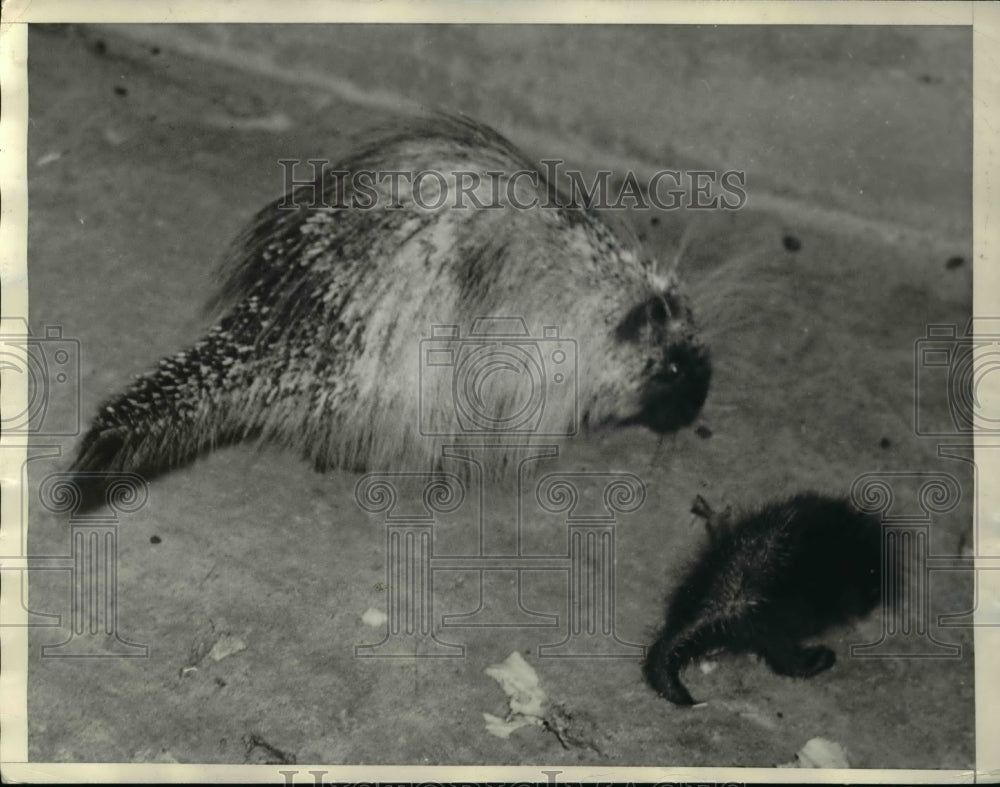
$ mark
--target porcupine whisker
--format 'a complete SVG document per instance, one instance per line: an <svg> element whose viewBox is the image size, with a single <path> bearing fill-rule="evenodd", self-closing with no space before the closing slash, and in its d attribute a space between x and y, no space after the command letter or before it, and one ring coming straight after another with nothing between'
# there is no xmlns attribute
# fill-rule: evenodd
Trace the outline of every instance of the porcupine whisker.
<svg viewBox="0 0 1000 787"><path fill-rule="evenodd" d="M763 259L768 250L764 245L759 244L737 255L727 256L724 261L708 270L701 272L695 286L695 291L713 292L721 285L728 285L735 289L745 288L757 284L759 278L768 278L779 275L777 271L771 271L770 275L764 270L759 270L759 263L755 265L755 261ZM746 271L753 269L756 275L752 277L747 276Z"/></svg>
<svg viewBox="0 0 1000 787"><path fill-rule="evenodd" d="M694 229L697 219L693 218L685 224L680 240L667 272L671 275L678 275L681 262L690 245L694 233Z"/></svg>

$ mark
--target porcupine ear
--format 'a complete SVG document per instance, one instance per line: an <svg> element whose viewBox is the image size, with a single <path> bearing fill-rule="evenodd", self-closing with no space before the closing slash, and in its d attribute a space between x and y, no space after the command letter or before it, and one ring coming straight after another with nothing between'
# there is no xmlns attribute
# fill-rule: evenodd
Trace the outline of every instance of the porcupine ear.
<svg viewBox="0 0 1000 787"><path fill-rule="evenodd" d="M704 520L709 539L713 544L731 530L735 516L732 507L728 506L721 512L714 510L704 497L699 494L695 498L692 504L691 513Z"/></svg>

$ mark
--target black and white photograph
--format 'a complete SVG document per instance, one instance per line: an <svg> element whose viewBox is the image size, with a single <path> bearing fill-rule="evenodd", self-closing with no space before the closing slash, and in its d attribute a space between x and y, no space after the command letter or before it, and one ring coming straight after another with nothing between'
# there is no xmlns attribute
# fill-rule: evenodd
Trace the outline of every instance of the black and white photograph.
<svg viewBox="0 0 1000 787"><path fill-rule="evenodd" d="M193 21L79 14L23 22L4 8L4 136L25 147L4 149L3 386L3 626L5 687L4 779L57 779L112 780L262 780L288 784L382 781L702 781L982 780L989 638L1000 624L993 575L997 520L985 503L996 428L998 319L991 316L979 219L997 206L973 165L992 100L980 90L977 29L970 3L907 4L898 17L848 18L840 2L813 16L745 11L730 25L720 13L641 21L634 6L605 4L588 14L515 17L501 6L448 4L456 18L351 5L314 23L268 15Z"/></svg>

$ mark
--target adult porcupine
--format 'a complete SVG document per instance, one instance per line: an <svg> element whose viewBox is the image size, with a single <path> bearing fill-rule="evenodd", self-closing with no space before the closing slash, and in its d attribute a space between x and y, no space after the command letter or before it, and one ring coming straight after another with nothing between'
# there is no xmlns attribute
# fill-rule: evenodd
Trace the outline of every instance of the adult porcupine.
<svg viewBox="0 0 1000 787"><path fill-rule="evenodd" d="M710 541L671 597L664 629L648 653L644 667L645 677L661 696L680 706L696 704L678 676L682 668L698 657L714 649L758 653L777 674L808 678L834 666L835 653L823 645L803 646L801 641L830 627L872 612L882 595L882 528L878 518L858 511L845 501L807 493L767 506L734 523L732 513L715 514L699 496L692 511L706 518Z"/></svg>
<svg viewBox="0 0 1000 787"><path fill-rule="evenodd" d="M509 336L489 344L502 356L505 348L540 373L546 389L532 393L537 416L524 431L550 435L573 433L576 419L586 427L641 423L662 434L691 423L706 398L710 373L708 354L697 338L688 304L673 273L659 273L654 262L621 241L595 213L572 205L503 136L465 118L435 116L376 139L326 173L315 186L305 185L261 211L233 248L218 301L225 311L203 340L168 358L104 405L81 444L73 468L81 472L129 470L149 476L186 463L201 452L227 442L256 437L299 448L320 468L424 470L436 463L439 440L429 438L456 425L456 399L470 393L454 387L459 359L420 378L420 342L439 324L459 325L459 345L477 317L522 317L531 336ZM516 422L525 408L523 375L503 372L511 353L481 375L464 379L488 426ZM578 348L575 383L542 355L548 325ZM408 189L383 173L438 173L410 180ZM456 426L478 437L490 432L481 422ZM479 187L469 192L468 172L482 179ZM503 450L493 453L501 466Z"/></svg>

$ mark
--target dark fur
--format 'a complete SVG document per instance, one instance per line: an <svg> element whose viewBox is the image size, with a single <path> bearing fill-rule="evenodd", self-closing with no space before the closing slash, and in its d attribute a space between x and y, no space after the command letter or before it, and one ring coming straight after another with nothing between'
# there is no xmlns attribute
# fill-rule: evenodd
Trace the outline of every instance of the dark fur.
<svg viewBox="0 0 1000 787"><path fill-rule="evenodd" d="M710 540L670 599L666 625L647 655L643 670L647 679L659 694L677 705L696 705L678 675L689 662L712 650L758 653L777 674L808 678L832 667L836 654L824 645L803 646L802 641L833 626L870 613L881 599L882 531L879 519L856 511L845 501L804 493L787 501L770 505L734 524L729 512L716 516L700 497L692 511L706 518Z"/></svg>

